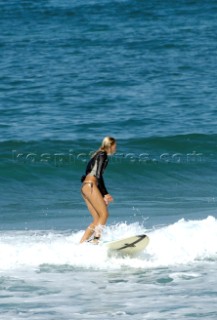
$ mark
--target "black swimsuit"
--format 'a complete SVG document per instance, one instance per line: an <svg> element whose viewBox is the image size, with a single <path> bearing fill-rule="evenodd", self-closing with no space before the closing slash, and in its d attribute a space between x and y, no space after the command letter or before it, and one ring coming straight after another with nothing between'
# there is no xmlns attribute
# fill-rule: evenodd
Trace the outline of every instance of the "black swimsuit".
<svg viewBox="0 0 217 320"><path fill-rule="evenodd" d="M103 151L98 151L95 156L91 158L88 164L87 163L86 173L81 179L82 183L84 181L87 175L89 175L93 176L97 178L97 185L103 197L107 194L108 194L108 192L105 186L103 176L104 170L106 169L108 162L108 158L107 153Z"/></svg>

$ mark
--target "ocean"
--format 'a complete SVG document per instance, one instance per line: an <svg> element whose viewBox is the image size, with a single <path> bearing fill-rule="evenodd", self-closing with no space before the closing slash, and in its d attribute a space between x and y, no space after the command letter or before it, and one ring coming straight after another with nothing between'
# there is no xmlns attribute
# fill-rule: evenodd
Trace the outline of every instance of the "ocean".
<svg viewBox="0 0 217 320"><path fill-rule="evenodd" d="M216 264L217 258L217 101L216 81L217 77L216 1L188 0L173 1L119 0L12 0L8 1L0 0L0 222L0 320L53 320L128 319L133 320L204 319L209 320L217 318ZM106 187L115 200L109 207L109 219L101 241L109 241L137 234L147 234L151 240L148 246L138 257L110 257L105 247L78 243L91 219L80 193L81 177L92 152L99 148L103 138L108 135L117 138L117 153L111 157L104 176Z"/></svg>

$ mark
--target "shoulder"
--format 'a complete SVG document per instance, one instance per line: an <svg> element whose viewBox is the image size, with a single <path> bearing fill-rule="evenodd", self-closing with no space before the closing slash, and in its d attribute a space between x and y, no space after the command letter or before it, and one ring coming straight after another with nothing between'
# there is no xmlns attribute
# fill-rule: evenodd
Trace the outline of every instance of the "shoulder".
<svg viewBox="0 0 217 320"><path fill-rule="evenodd" d="M108 156L106 152L104 151L99 151L95 156L95 160L101 162L101 163L108 162Z"/></svg>
<svg viewBox="0 0 217 320"><path fill-rule="evenodd" d="M100 151L98 156L104 159L107 159L108 157L106 152L104 151Z"/></svg>

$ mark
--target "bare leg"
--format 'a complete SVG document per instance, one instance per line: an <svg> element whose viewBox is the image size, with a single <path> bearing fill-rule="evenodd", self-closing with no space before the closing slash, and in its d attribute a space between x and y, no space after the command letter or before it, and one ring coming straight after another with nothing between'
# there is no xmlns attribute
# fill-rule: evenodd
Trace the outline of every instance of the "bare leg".
<svg viewBox="0 0 217 320"><path fill-rule="evenodd" d="M88 227L85 231L85 232L80 241L80 243L81 243L89 239L95 231L95 227L97 226L98 222L98 215L97 213L91 204L88 200L84 198L85 201L89 211L91 214L93 218L93 221Z"/></svg>
<svg viewBox="0 0 217 320"><path fill-rule="evenodd" d="M86 230L83 236L79 242L83 242L89 238L96 230L96 236L101 236L101 231L102 227L106 224L108 217L108 212L107 207L102 196L100 192L95 184L92 185L88 183L86 183L82 188L82 193L87 206L93 218L93 221Z"/></svg>

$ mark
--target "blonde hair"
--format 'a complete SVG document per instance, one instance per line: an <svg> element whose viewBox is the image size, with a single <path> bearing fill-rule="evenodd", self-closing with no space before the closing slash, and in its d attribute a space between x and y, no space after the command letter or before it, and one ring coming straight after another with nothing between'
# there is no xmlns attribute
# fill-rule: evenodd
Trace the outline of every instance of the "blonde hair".
<svg viewBox="0 0 217 320"><path fill-rule="evenodd" d="M116 140L112 137L107 136L107 137L104 138L101 145L100 150L103 151L108 151L116 142Z"/></svg>
<svg viewBox="0 0 217 320"><path fill-rule="evenodd" d="M93 158L98 152L103 151L107 152L116 142L115 138L108 136L104 138L102 142L101 147L95 152L94 153L92 156Z"/></svg>

